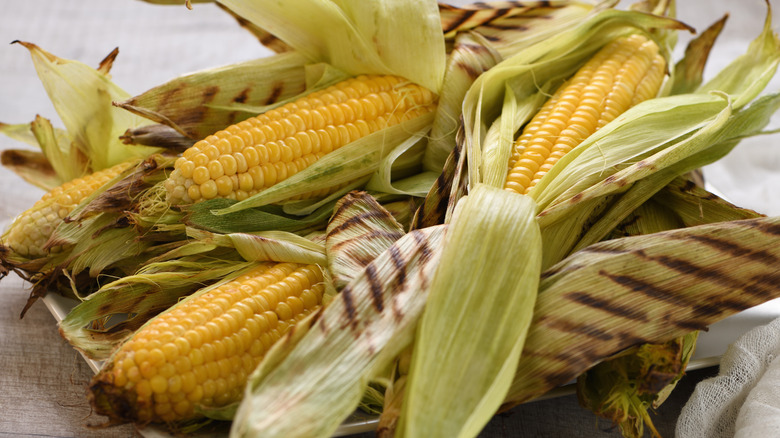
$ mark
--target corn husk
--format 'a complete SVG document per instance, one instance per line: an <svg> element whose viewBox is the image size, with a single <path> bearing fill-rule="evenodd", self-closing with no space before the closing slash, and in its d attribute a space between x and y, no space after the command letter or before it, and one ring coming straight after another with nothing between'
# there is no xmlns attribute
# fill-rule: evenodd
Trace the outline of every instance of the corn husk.
<svg viewBox="0 0 780 438"><path fill-rule="evenodd" d="M372 261L396 241L404 235L404 229L387 210L382 207L375 199L365 192L352 192L343 198L337 203L332 217L328 224L326 242L327 263L337 289L343 288L361 272L365 269L366 265Z"/></svg>
<svg viewBox="0 0 780 438"><path fill-rule="evenodd" d="M764 215L748 209L739 207L699 187L686 178L678 177L651 198L656 203L673 212L686 227L711 223L757 218Z"/></svg>
<svg viewBox="0 0 780 438"><path fill-rule="evenodd" d="M537 111L540 103L538 93L544 94L556 88L602 46L616 37L632 32L641 32L648 28L687 29L685 25L669 18L628 11L609 9L592 15L577 25L559 33L545 41L528 47L505 60L477 79L465 97L463 114L466 145L469 162L469 174L470 186L481 182L495 184L493 180L485 181L486 168L496 166L495 160L488 162L484 154L483 144L491 128L498 131L492 134L496 138L513 139L517 123L512 115L532 115ZM504 108L512 108L506 119L500 117ZM509 157L509 152L493 151L494 155ZM499 163L504 171L506 163ZM498 144L506 148L505 142Z"/></svg>
<svg viewBox="0 0 780 438"><path fill-rule="evenodd" d="M439 260L439 248L444 231L443 227L432 227L406 234L372 262L342 290L324 310L308 332L290 348L278 348L269 353L250 378L243 401L238 408L231 429L230 436L297 437L329 437L339 425L359 404L369 379L389 366L397 354L411 341L416 323L427 298L426 287Z"/></svg>
<svg viewBox="0 0 780 438"><path fill-rule="evenodd" d="M298 95L306 89L306 59L299 54L291 53L268 57L201 71L175 78L134 97L121 99L118 106L153 121L170 127L180 134L194 140L199 140L234 123L237 123L255 114L243 108L239 104L259 106L271 105Z"/></svg>
<svg viewBox="0 0 780 438"><path fill-rule="evenodd" d="M467 4L459 7L443 4L439 5L443 31L448 40L454 39L458 32L473 31L490 40L492 44L502 56L509 56L530 45L543 41L569 27L576 24L592 13L615 6L618 2L610 0L593 3L565 0L540 2L535 1L525 2L496 1Z"/></svg>
<svg viewBox="0 0 780 438"><path fill-rule="evenodd" d="M145 157L157 150L153 148L126 146L119 139L120 135L128 129L148 124L146 120L114 107L111 102L129 97L127 93L111 81L109 73L118 51L114 51L105 58L96 70L80 62L59 58L32 43L17 41L29 50L38 75L67 132L66 136L44 126L36 135L43 153L54 168L62 183L91 172L97 171L131 159Z"/></svg>
<svg viewBox="0 0 780 438"><path fill-rule="evenodd" d="M422 204L415 213L409 229L417 229L446 223L451 216L457 203L468 191L467 155L463 151L463 132L461 126L455 146L445 162L443 170L425 197Z"/></svg>
<svg viewBox="0 0 780 438"><path fill-rule="evenodd" d="M459 203L452 220L439 267L431 283L428 301L417 332L397 435L403 437L476 436L498 409L508 389L523 345L533 309L540 269L541 238L535 219L535 206L529 198L485 186L477 186Z"/></svg>
<svg viewBox="0 0 780 438"><path fill-rule="evenodd" d="M689 333L748 308L780 296L776 259L780 256L776 243L780 218L768 217L697 226L642 236L622 238L595 244L573 254L543 274L532 323L512 386L507 396L505 407L531 400L571 380L600 361L634 345L665 342Z"/></svg>
<svg viewBox="0 0 780 438"><path fill-rule="evenodd" d="M455 137L460 119L463 99L469 87L478 76L501 61L501 57L484 37L474 33L459 33L455 39L453 49L448 56L444 79L436 114L432 127L430 136L423 159L423 169L430 171L440 172L447 158L455 145Z"/></svg>
<svg viewBox="0 0 780 438"><path fill-rule="evenodd" d="M5 167L13 171L28 183L47 191L61 184L61 178L57 173L51 163L42 152L25 149L4 149L0 154L0 163ZM31 124L25 124L9 125L0 123L0 132L11 138L37 147L41 144L58 143L64 141L65 131L54 129L47 119L38 116ZM55 140L59 135L64 140Z"/></svg>
<svg viewBox="0 0 780 438"><path fill-rule="evenodd" d="M433 1L416 1L412 0L375 2L347 1L328 3L299 0L282 2L234 0L219 1L240 16L274 35L313 62L325 62L351 75L371 73L396 74L438 93L442 81L445 62L444 39L441 31L437 4ZM300 10L306 10L307 14L301 14ZM424 64L417 61L425 58Z"/></svg>
<svg viewBox="0 0 780 438"><path fill-rule="evenodd" d="M702 32L695 38L691 40L686 48L684 57L675 64L673 75L674 79L669 93L674 95L687 93L695 91L699 87L703 81L703 74L705 66L711 50L714 45L715 41L720 34L726 22L728 16L724 16Z"/></svg>
<svg viewBox="0 0 780 438"><path fill-rule="evenodd" d="M226 281L238 276L238 272L249 267L251 263L229 258L229 254L225 251L208 254L213 248L200 247L199 253L168 261L152 263L135 275L128 275L106 284L99 290L84 298L82 302L74 307L59 324L60 333L69 344L93 360L106 360L117 346L155 315L177 303L181 298L191 294L205 285Z"/></svg>

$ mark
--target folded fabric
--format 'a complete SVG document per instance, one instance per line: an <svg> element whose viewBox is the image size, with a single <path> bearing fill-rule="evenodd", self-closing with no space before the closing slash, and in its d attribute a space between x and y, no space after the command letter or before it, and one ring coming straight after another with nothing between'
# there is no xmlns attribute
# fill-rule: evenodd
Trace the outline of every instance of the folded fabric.
<svg viewBox="0 0 780 438"><path fill-rule="evenodd" d="M734 344L730 345L721 359L719 375L699 382L690 398L682 410L676 426L676 437L681 438L713 438L742 436L751 438L772 437L780 437L780 369L780 360L774 360L780 353L780 317L765 325L756 327L739 338Z"/></svg>

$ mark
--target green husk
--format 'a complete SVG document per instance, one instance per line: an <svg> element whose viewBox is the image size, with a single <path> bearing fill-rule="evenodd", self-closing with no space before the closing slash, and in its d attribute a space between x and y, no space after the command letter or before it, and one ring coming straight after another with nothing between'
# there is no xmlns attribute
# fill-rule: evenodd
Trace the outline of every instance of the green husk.
<svg viewBox="0 0 780 438"><path fill-rule="evenodd" d="M294 232L301 234L321 228L325 224L332 213L335 200L321 206L306 216L297 216L284 213L284 206L274 205L268 205L260 207L243 209L236 212L222 215L215 215L212 211L219 211L235 204L236 201L225 199L217 198L197 203L184 207L185 216L184 223L193 227L221 233L245 232L247 233L274 230Z"/></svg>
<svg viewBox="0 0 780 438"><path fill-rule="evenodd" d="M575 187L569 190L571 198L547 208L541 214L540 221L543 231L554 251L547 252L545 256L545 267L567 253L567 248L581 248L602 238L631 211L678 176L715 161L725 155L744 137L758 134L780 106L780 95L769 95L759 99L753 104L733 114L728 106L706 126L695 131L688 137L672 143L665 148L647 158L636 161L632 165L606 177L602 181L580 191ZM573 209L580 209L579 214L583 214L607 196L618 193L623 193L613 207L605 213L598 213L600 217L591 227L584 227L582 220L570 216ZM609 125L586 140L588 144L601 138L599 149L603 151L618 150L604 143L617 140L621 136L604 137ZM576 236L577 244L573 246L554 231L562 227L587 231L584 236ZM630 134L643 135L645 127L635 126ZM554 180L563 186L570 175ZM572 173L585 168L572 164ZM593 172L593 178L604 177ZM658 102L665 99L656 99L648 102ZM588 176L583 176L583 181L588 181ZM585 216L586 222L591 220L589 216ZM635 109L642 111L640 104ZM683 99L688 96L676 96Z"/></svg>
<svg viewBox="0 0 780 438"><path fill-rule="evenodd" d="M386 369L400 351L411 342L415 326L427 298L427 285L439 260L440 246L444 232L444 227L432 227L408 233L380 255L346 286L320 314L317 321L296 344L273 349L250 377L245 394L232 424L230 436L297 437L329 437L359 404L370 379Z"/></svg>
<svg viewBox="0 0 780 438"><path fill-rule="evenodd" d="M117 52L112 52L101 63L99 69L93 69L80 62L59 58L30 43L17 41L29 50L41 81L67 131L68 141L48 141L40 146L63 182L85 174L106 168L130 159L144 157L156 152L155 148L126 146L118 138L128 129L137 127L150 122L111 105L113 101L126 99L130 96L110 80L109 71Z"/></svg>
<svg viewBox="0 0 780 438"><path fill-rule="evenodd" d="M283 231L269 231L253 233L241 233L217 234L192 228L188 228L187 236L201 243L212 243L217 247L234 248L245 261L269 261L324 265L327 261L325 254L325 247L301 236Z"/></svg>
<svg viewBox="0 0 780 438"><path fill-rule="evenodd" d="M673 72L673 83L671 87L670 94L674 95L693 92L700 86L703 81L703 76L705 65L715 41L720 34L726 22L728 15L726 15L699 34L697 37L691 40L686 48L685 54L683 58L675 64Z"/></svg>
<svg viewBox="0 0 780 438"><path fill-rule="evenodd" d="M479 35L472 33L459 33L455 39L454 47L448 57L446 69L436 114L422 163L425 170L439 173L455 144L455 138L461 114L463 99L468 89L478 76L501 61L501 56L491 47L489 42Z"/></svg>
<svg viewBox="0 0 780 438"><path fill-rule="evenodd" d="M344 0L337 2L317 2L309 0L289 0L284 2L235 0L221 0L220 3L250 22L274 35L313 62L324 62L332 65L351 75L372 73L393 74L410 80L438 93L443 77L445 61L444 41L436 1L402 0L367 2L359 0Z"/></svg>
<svg viewBox="0 0 780 438"><path fill-rule="evenodd" d="M149 320L153 316L175 304L183 297L188 295L208 284L228 281L254 264L230 257L227 251L213 251L213 246L198 245L198 249L191 255L150 264L141 270L138 274L125 276L105 285L98 291L85 298L82 302L69 312L60 324L60 333L71 345L91 359L100 360L107 359L115 347ZM115 324L105 324L112 316L121 318L128 317Z"/></svg>
<svg viewBox="0 0 780 438"><path fill-rule="evenodd" d="M398 431L399 437L461 437L476 436L501 405L511 382L531 319L540 271L541 237L535 219L535 206L529 198L486 186L473 187L469 195L458 203L448 233L439 267L431 282L428 301L417 332Z"/></svg>

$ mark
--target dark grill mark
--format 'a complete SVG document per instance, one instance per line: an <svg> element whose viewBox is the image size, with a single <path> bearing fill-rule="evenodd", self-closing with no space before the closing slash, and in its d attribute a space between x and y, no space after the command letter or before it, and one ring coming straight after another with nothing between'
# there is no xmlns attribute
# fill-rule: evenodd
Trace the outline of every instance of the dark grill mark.
<svg viewBox="0 0 780 438"><path fill-rule="evenodd" d="M564 295L564 298L571 300L589 307L597 309L628 319L641 322L647 322L650 320L647 314L639 309L629 307L618 304L609 300L602 299L591 295L585 292L571 292Z"/></svg>
<svg viewBox="0 0 780 438"><path fill-rule="evenodd" d="M365 269L367 279L369 283L371 294L372 302L376 310L381 313L384 309L384 305L382 299L382 286L377 276L376 267L372 264L368 264Z"/></svg>
<svg viewBox="0 0 780 438"><path fill-rule="evenodd" d="M328 236L332 236L338 233L340 233L353 227L360 226L370 219L375 219L380 221L386 219L387 215L381 211L371 210L351 217L332 229L328 234Z"/></svg>
<svg viewBox="0 0 780 438"><path fill-rule="evenodd" d="M240 103L246 103L248 99L251 89L249 88L245 88L235 97L233 98L233 102Z"/></svg>
<svg viewBox="0 0 780 438"><path fill-rule="evenodd" d="M473 66L462 61L458 61L456 64L458 68L462 70L473 80L474 80L481 75L482 71L477 69Z"/></svg>
<svg viewBox="0 0 780 438"><path fill-rule="evenodd" d="M546 325L564 332L578 334L601 341L609 341L613 339L613 335L595 326L575 323L561 319L554 319Z"/></svg>
<svg viewBox="0 0 780 438"><path fill-rule="evenodd" d="M280 40L272 34L267 32L261 36L260 41L264 46L269 46L273 44L278 41Z"/></svg>
<svg viewBox="0 0 780 438"><path fill-rule="evenodd" d="M284 83L280 82L275 82L271 91L271 92L264 102L265 105L269 105L275 103L279 98L281 96L284 89Z"/></svg>
<svg viewBox="0 0 780 438"><path fill-rule="evenodd" d="M617 284L634 292L677 306L686 306L685 300L680 296L672 291L661 288L636 278L626 275L614 275L602 269L599 274L604 277Z"/></svg>
<svg viewBox="0 0 780 438"><path fill-rule="evenodd" d="M504 23L500 24L494 23L489 23L482 26L481 27L487 28L499 31L515 31L524 32L529 30L529 27L525 25L509 23Z"/></svg>
<svg viewBox="0 0 780 438"><path fill-rule="evenodd" d="M348 287L343 288L339 296L341 296L344 303L346 312L347 322L351 326L353 330L357 330L357 323L355 310L351 287L347 286Z"/></svg>
<svg viewBox="0 0 780 438"><path fill-rule="evenodd" d="M396 270L396 280L391 292L393 297L392 304L392 311L394 319L399 323L403 320L404 314L402 307L396 300L396 296L405 290L405 284L407 280L406 267L406 263L400 251L396 245L392 245L388 249L392 261Z"/></svg>
<svg viewBox="0 0 780 438"><path fill-rule="evenodd" d="M443 31L445 34L453 31L457 29L462 25L467 22L470 18L476 14L477 10L460 10L461 16L448 25L443 28Z"/></svg>
<svg viewBox="0 0 780 438"><path fill-rule="evenodd" d="M780 224L772 223L765 223L764 221L756 220L747 222L748 224L753 225L754 228L764 233L773 235L774 236L780 235Z"/></svg>
<svg viewBox="0 0 780 438"><path fill-rule="evenodd" d="M406 264L400 251L396 245L391 245L388 249L391 259L394 265L397 278L397 285L400 286L406 282Z"/></svg>
<svg viewBox="0 0 780 438"><path fill-rule="evenodd" d="M216 86L210 86L205 88L202 95L203 99L202 103L204 104L212 102L217 94L220 90L220 87Z"/></svg>
<svg viewBox="0 0 780 438"><path fill-rule="evenodd" d="M749 248L745 248L734 242L703 235L691 235L686 238L702 243L719 251L728 253L736 257L743 257L765 264L777 264L779 261L775 255L765 250L755 251Z"/></svg>
<svg viewBox="0 0 780 438"><path fill-rule="evenodd" d="M418 246L421 253L421 261L424 265L432 256L432 252L425 237L421 232L415 230L408 233L411 234Z"/></svg>

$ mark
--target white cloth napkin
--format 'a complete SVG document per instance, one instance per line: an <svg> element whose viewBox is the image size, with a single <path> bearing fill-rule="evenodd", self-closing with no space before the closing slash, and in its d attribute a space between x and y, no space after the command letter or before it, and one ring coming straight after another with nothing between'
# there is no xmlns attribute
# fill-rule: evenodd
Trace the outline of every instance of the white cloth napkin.
<svg viewBox="0 0 780 438"><path fill-rule="evenodd" d="M729 346L721 361L719 375L699 382L693 393L681 412L675 433L678 438L728 438L733 437L756 438L772 438L780 436L780 357L780 317L769 323L750 330Z"/></svg>

